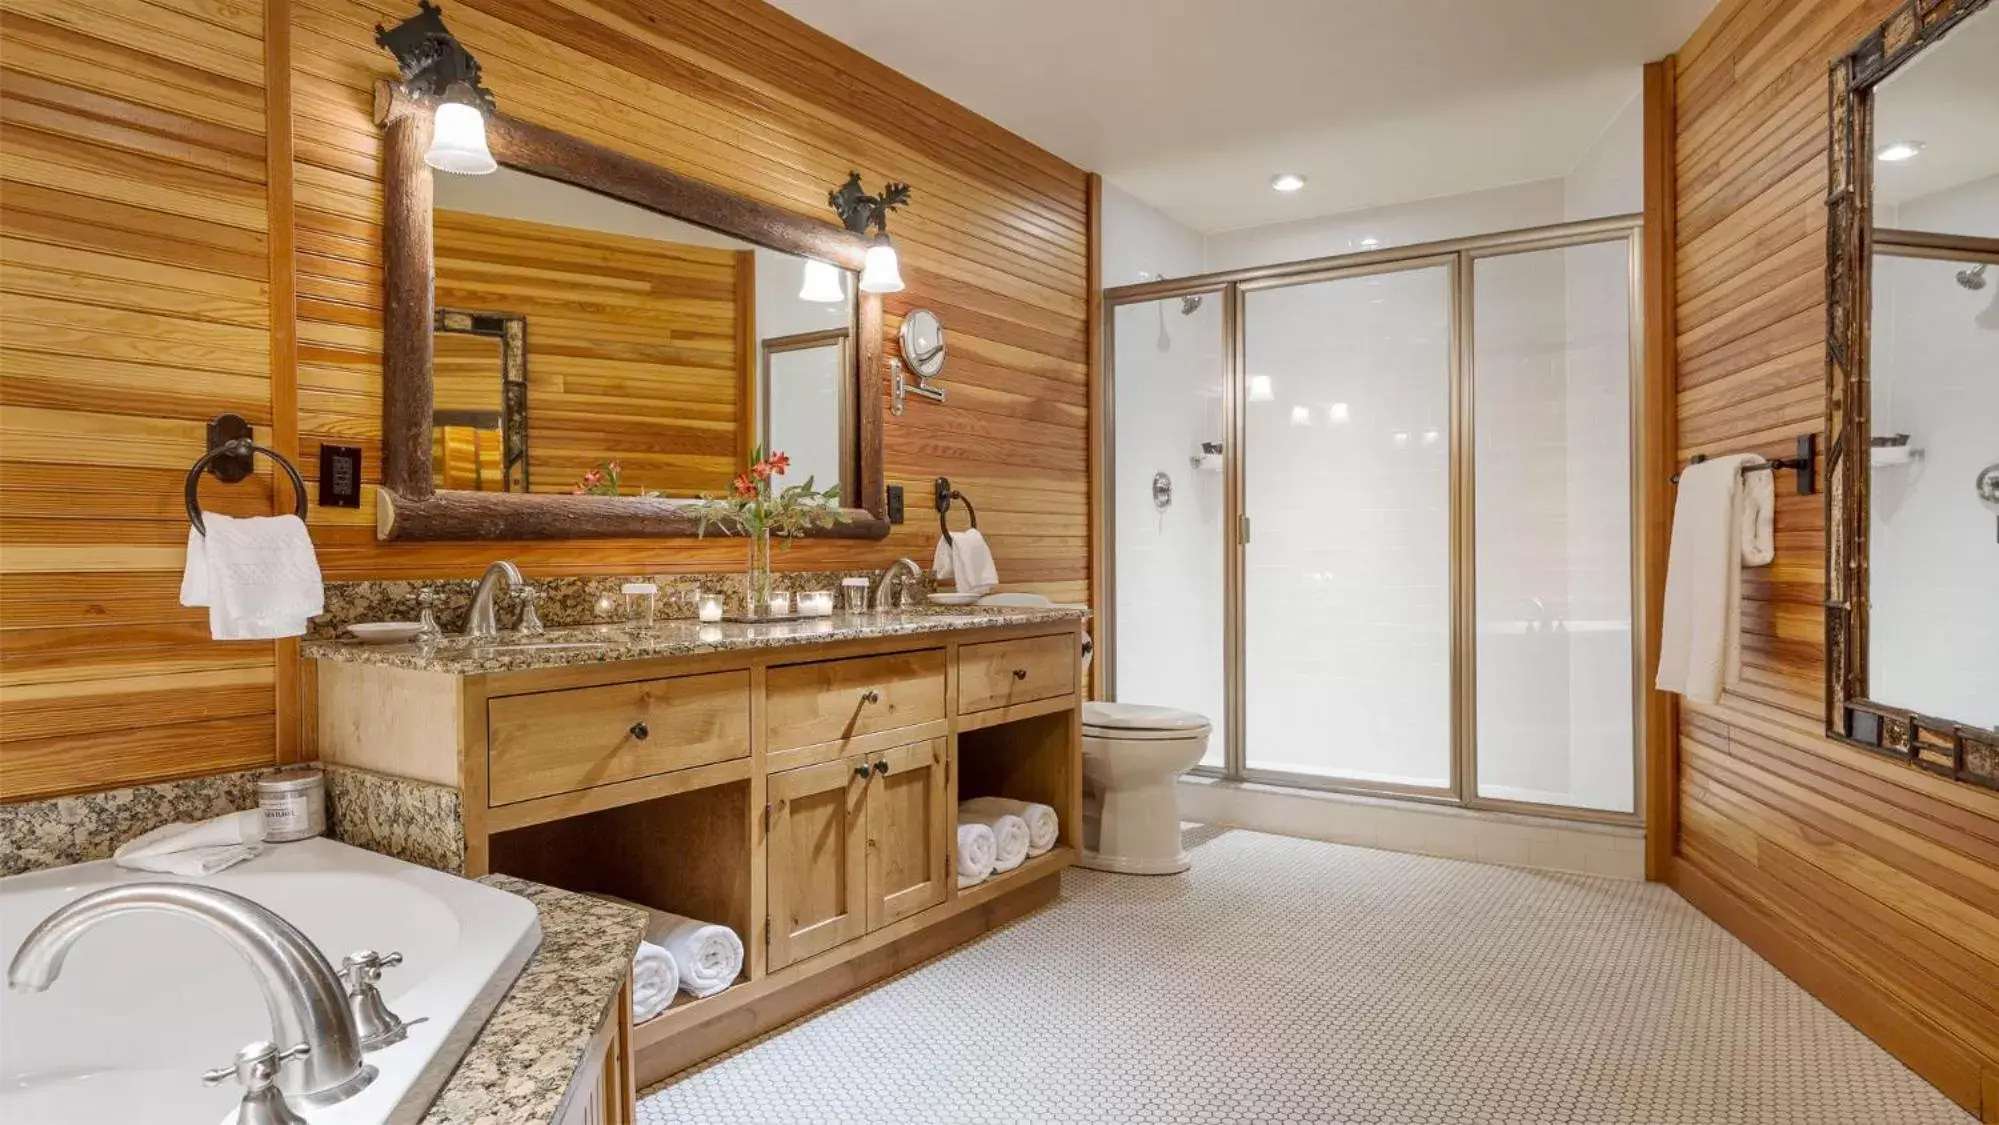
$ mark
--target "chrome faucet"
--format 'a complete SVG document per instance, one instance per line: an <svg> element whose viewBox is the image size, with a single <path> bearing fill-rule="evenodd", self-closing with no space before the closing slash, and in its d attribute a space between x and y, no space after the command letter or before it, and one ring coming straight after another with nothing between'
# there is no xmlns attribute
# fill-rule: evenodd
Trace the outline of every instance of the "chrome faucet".
<svg viewBox="0 0 1999 1125"><path fill-rule="evenodd" d="M872 605L875 610L891 609L890 592L896 585L896 575L906 570L908 575L901 584L899 600L894 604L902 609L910 606L910 582L920 581L923 572L920 566L909 558L904 557L899 559L884 571L875 588Z"/></svg>
<svg viewBox="0 0 1999 1125"><path fill-rule="evenodd" d="M47 916L23 941L7 971L7 986L18 993L47 991L61 971L65 956L77 938L100 923L123 914L150 910L173 914L202 923L226 940L248 963L264 996L274 1042L282 1047L275 1083L279 1089L311 1105L327 1106L352 1096L373 1081L377 1071L363 1063L360 1043L341 982L328 960L303 933L272 911L240 895L208 887L176 883L148 882L113 886L84 895Z"/></svg>
<svg viewBox="0 0 1999 1125"><path fill-rule="evenodd" d="M474 593L463 632L465 637L491 637L499 632L494 607L496 581L504 576L509 590L520 589L526 582L517 565L507 559L491 563L480 579Z"/></svg>

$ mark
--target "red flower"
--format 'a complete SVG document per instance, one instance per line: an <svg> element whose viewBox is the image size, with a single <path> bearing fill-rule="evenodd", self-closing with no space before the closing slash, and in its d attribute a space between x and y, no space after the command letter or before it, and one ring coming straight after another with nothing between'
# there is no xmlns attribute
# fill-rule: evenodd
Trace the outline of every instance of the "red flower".
<svg viewBox="0 0 1999 1125"><path fill-rule="evenodd" d="M621 463L616 460L610 460L607 465L608 473L613 476L621 474Z"/></svg>
<svg viewBox="0 0 1999 1125"><path fill-rule="evenodd" d="M781 452L773 452L766 461L771 471L779 475L785 474L789 466L788 454Z"/></svg>
<svg viewBox="0 0 1999 1125"><path fill-rule="evenodd" d="M572 495L581 495L586 494L587 490L586 485L580 482L572 487Z"/></svg>
<svg viewBox="0 0 1999 1125"><path fill-rule="evenodd" d="M744 498L754 498L757 494L757 487L748 472L736 476L733 482L733 489L738 496Z"/></svg>
<svg viewBox="0 0 1999 1125"><path fill-rule="evenodd" d="M603 478L601 473L598 469L587 470L583 476L582 483L587 486L593 486L599 484Z"/></svg>
<svg viewBox="0 0 1999 1125"><path fill-rule="evenodd" d="M751 467L750 473L760 480L767 480L771 475L772 468L770 462L766 460L760 460Z"/></svg>

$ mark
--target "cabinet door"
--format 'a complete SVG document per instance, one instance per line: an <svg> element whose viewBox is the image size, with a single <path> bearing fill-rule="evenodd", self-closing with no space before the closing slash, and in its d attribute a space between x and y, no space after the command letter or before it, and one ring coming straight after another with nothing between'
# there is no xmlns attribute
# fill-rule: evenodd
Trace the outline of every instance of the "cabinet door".
<svg viewBox="0 0 1999 1125"><path fill-rule="evenodd" d="M873 775L868 759L855 757L770 775L768 785L771 815L766 847L769 944L768 968L775 970L837 946L866 933L870 898L868 886L866 802Z"/></svg>
<svg viewBox="0 0 1999 1125"><path fill-rule="evenodd" d="M948 843L953 818L947 808L946 739L933 739L877 754L867 801L868 928L872 930L946 901L946 878L953 874Z"/></svg>

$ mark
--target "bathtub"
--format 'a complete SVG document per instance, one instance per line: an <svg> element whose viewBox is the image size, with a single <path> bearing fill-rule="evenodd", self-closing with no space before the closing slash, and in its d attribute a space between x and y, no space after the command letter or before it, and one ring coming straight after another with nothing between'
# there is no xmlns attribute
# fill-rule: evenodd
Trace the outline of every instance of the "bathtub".
<svg viewBox="0 0 1999 1125"><path fill-rule="evenodd" d="M402 966L384 971L380 990L392 1010L413 1024L406 1040L363 1057L380 1072L366 1090L325 1109L293 1105L315 1125L371 1125L418 1121L541 941L537 911L520 897L322 838L272 846L263 856L203 879L129 872L103 861L0 879L0 958L10 961L31 928L54 909L90 891L114 884L153 881L197 883L241 894L273 910L311 938L337 969L342 956L363 948L404 954ZM241 1090L233 1080L209 1089L199 1081L204 1070L229 1065L240 1046L273 1034L262 997L248 967L221 937L190 919L150 912L111 918L77 940L54 984L44 993L17 994L0 987L0 1122L16 1125L98 1122L220 1125L233 1121Z"/></svg>

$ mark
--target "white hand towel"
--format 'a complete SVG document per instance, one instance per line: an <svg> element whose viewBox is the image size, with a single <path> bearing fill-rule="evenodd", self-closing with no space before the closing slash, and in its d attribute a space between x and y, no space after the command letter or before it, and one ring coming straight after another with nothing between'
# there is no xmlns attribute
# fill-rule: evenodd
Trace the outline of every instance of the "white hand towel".
<svg viewBox="0 0 1999 1125"><path fill-rule="evenodd" d="M1047 853L1056 844L1059 833L1059 818L1054 809L1048 805L1000 797L980 797L961 803L961 810L971 810L978 814L1010 815L1018 817L1025 823L1029 834L1026 855L1032 857Z"/></svg>
<svg viewBox="0 0 1999 1125"><path fill-rule="evenodd" d="M707 997L728 988L742 971L743 945L738 935L728 927L706 923L668 912L651 911L652 919L644 939L661 947L671 954L679 972L681 989L696 998Z"/></svg>
<svg viewBox="0 0 1999 1125"><path fill-rule="evenodd" d="M264 639L303 635L309 620L324 610L322 577L305 524L295 516L237 518L209 511L203 517L207 535L190 527L180 599L184 606L208 608L211 636L218 640Z"/></svg>
<svg viewBox="0 0 1999 1125"><path fill-rule="evenodd" d="M635 953L632 974L632 1022L638 1025L667 1011L680 986L679 971L672 954L663 948L648 941L641 940Z"/></svg>
<svg viewBox="0 0 1999 1125"><path fill-rule="evenodd" d="M1688 466L1682 473L1671 534L1668 571L1661 623L1660 656L1656 687L1700 702L1718 700L1723 685L1738 673L1740 661L1739 611L1741 566L1753 544L1742 534L1747 523L1739 506L1743 494L1742 467L1764 461L1756 455L1730 455Z"/></svg>
<svg viewBox="0 0 1999 1125"><path fill-rule="evenodd" d="M1748 567L1768 566L1774 559L1774 500L1775 494L1774 471L1755 471L1740 475L1740 492L1736 503L1741 565ZM1750 463L1761 463L1762 457L1751 457Z"/></svg>
<svg viewBox="0 0 1999 1125"><path fill-rule="evenodd" d="M957 885L961 889L983 882L992 872L996 858L996 844L994 834L987 825L976 823L960 823L957 829L956 863Z"/></svg>
<svg viewBox="0 0 1999 1125"><path fill-rule="evenodd" d="M961 803L959 814L959 824L975 823L984 825L992 831L995 842L994 873L1002 873L1018 867L1027 856L1029 833L1026 823L1019 817L1009 814L986 812L968 808Z"/></svg>
<svg viewBox="0 0 1999 1125"><path fill-rule="evenodd" d="M265 820L261 810L251 810L223 815L196 823L177 822L154 829L123 844L113 854L116 865L127 869L191 876L207 876L259 855L264 850Z"/></svg>
<svg viewBox="0 0 1999 1125"><path fill-rule="evenodd" d="M953 581L958 593L980 595L989 592L998 585L999 580L990 549L983 537L975 528L952 533L949 540L940 538L933 561L933 568L938 582Z"/></svg>

